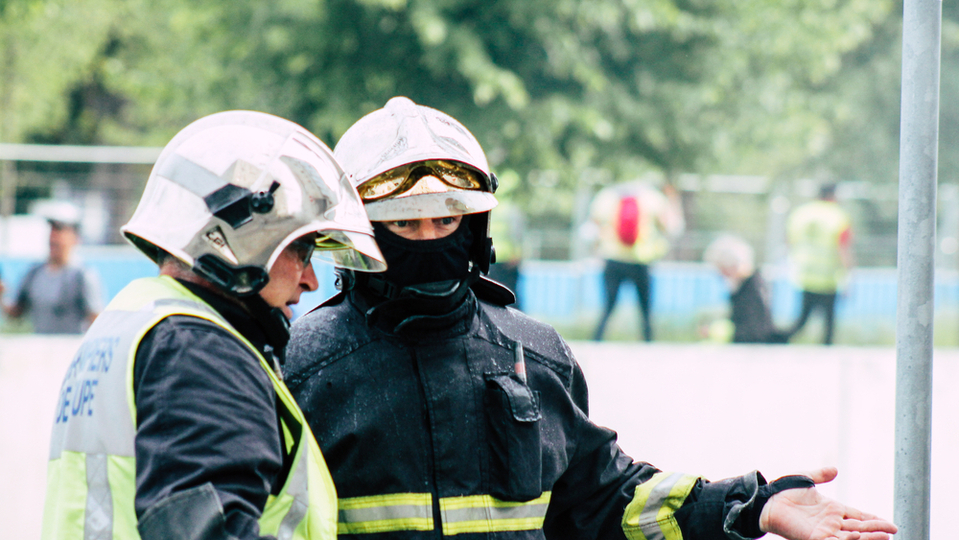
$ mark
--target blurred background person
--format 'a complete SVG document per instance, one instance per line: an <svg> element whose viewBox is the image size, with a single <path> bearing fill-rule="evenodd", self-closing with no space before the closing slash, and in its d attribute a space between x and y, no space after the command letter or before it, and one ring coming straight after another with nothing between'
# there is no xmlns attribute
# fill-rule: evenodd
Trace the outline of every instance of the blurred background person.
<svg viewBox="0 0 959 540"><path fill-rule="evenodd" d="M49 239L49 252L47 260L31 267L20 282L12 304L3 304L3 310L6 316L17 319L27 315L33 332L44 334L79 334L85 331L103 308L102 290L99 276L94 270L83 265L74 252L80 242L79 229L82 215L78 207L66 201L51 201L41 205L37 212L45 218L50 226ZM4 291L4 284L0 281L0 296Z"/></svg>
<svg viewBox="0 0 959 540"><path fill-rule="evenodd" d="M852 266L851 245L851 221L849 215L836 201L836 186L833 182L821 185L817 199L799 206L789 215L787 223L787 238L796 281L802 292L802 306L800 316L790 330L790 336L797 334L805 325L814 310L821 311L824 317L823 344L829 345L833 343L835 320L835 306L838 293L846 283L849 270Z"/></svg>
<svg viewBox="0 0 959 540"><path fill-rule="evenodd" d="M636 181L606 187L598 193L591 204L588 227L595 231L596 252L604 261L603 282L605 291L603 312L593 335L595 341L601 340L615 306L620 286L630 280L636 287L639 306L641 331L640 338L649 341L653 340L651 305L650 265L667 254L670 248L671 239L681 234L685 226L679 194L671 185L664 185L661 191L648 182Z"/></svg>
<svg viewBox="0 0 959 540"><path fill-rule="evenodd" d="M715 266L723 277L730 291L730 309L728 325L720 324L711 326L710 338L720 341L731 341L735 343L785 343L789 340L787 332L776 330L771 313L768 288L754 262L754 250L746 241L739 236L724 234L712 242L704 252L704 261ZM717 332L723 333L725 328L731 327L731 335L713 335Z"/></svg>

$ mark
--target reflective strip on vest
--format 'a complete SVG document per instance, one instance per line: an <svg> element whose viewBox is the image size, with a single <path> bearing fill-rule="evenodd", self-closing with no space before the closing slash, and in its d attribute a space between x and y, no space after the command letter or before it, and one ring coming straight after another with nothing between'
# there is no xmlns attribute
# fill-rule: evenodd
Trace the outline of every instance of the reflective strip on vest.
<svg viewBox="0 0 959 540"><path fill-rule="evenodd" d="M293 499L289 509L284 516L276 533L277 540L292 540L295 531L307 514L309 502L308 485L308 477L305 463L306 459L300 459L292 472L287 484L287 493L291 495Z"/></svg>
<svg viewBox="0 0 959 540"><path fill-rule="evenodd" d="M499 500L487 495L441 498L439 503L442 520L442 530L444 537L467 533L484 533L535 530L543 528L551 493L547 492L538 498L527 502L508 502ZM432 516L432 496L428 493L397 494L339 499L339 534L363 534L402 531L431 531L435 526Z"/></svg>
<svg viewBox="0 0 959 540"><path fill-rule="evenodd" d="M675 518L675 513L682 505L700 477L676 473L667 473L661 472L654 475L651 479L635 488L633 500L627 505L622 522L623 531L630 540L682 540L682 533Z"/></svg>
<svg viewBox="0 0 959 540"><path fill-rule="evenodd" d="M89 540L111 540L113 536L113 511L111 491L107 468L107 456L103 454L86 454L86 469L87 489L86 508L84 528L84 539Z"/></svg>

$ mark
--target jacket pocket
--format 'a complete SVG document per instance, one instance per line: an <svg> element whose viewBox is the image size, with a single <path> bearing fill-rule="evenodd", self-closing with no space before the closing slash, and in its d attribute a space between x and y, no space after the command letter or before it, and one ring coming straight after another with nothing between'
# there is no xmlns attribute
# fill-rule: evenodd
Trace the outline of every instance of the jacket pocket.
<svg viewBox="0 0 959 540"><path fill-rule="evenodd" d="M538 498L542 493L542 460L540 430L540 394L532 390L514 374L486 374L487 415L489 431L491 495L501 500L522 502Z"/></svg>

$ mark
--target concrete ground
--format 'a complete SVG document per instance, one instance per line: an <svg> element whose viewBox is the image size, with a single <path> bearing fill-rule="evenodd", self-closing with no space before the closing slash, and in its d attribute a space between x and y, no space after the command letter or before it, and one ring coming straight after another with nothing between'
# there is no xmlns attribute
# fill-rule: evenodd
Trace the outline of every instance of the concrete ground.
<svg viewBox="0 0 959 540"><path fill-rule="evenodd" d="M752 346L571 342L571 346L584 368L590 387L592 419L619 432L621 446L636 459L651 462L661 469L697 473L714 480L758 469L769 478L831 464L840 468L839 479L821 488L827 495L890 519L893 515L895 352L892 348L827 348L815 346ZM39 538L51 417L63 374L79 342L78 338L1 335L0 340L0 480L0 523L4 523L4 537L30 539ZM936 350L933 399L932 538L950 538L949 511L959 500L952 488L959 483L959 467L952 452L959 444L959 393L950 388L959 378L959 350Z"/></svg>

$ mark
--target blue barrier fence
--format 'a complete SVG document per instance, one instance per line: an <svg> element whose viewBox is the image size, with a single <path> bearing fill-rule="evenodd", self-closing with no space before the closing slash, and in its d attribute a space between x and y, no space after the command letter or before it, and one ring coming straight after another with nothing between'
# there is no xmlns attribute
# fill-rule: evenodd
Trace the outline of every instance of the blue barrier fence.
<svg viewBox="0 0 959 540"><path fill-rule="evenodd" d="M528 261L523 264L518 289L522 309L531 315L555 324L573 323L599 313L603 301L601 261L585 260L573 262ZM652 309L658 316L692 320L705 310L721 310L728 304L728 292L722 278L709 265L694 263L662 262L652 267ZM896 297L896 271L891 268L860 268L851 273L849 286L837 305L837 322L854 321L858 323L879 323L895 329ZM95 249L86 251L82 258L100 274L106 301L134 278L157 275L155 265L131 249ZM771 269L765 273L770 287L773 313L777 321L789 321L798 314L801 297L784 272ZM298 316L336 293L332 267L317 263L316 268L320 284L318 291L304 295L295 312ZM937 312L955 310L959 304L959 282L954 273L943 273L937 276L936 297ZM7 258L0 260L0 273L7 287L8 301L17 288L18 282L35 260ZM617 309L635 309L636 297L633 285L627 284L621 289Z"/></svg>
<svg viewBox="0 0 959 540"><path fill-rule="evenodd" d="M524 309L532 314L547 313L556 316L571 316L582 310L594 311L601 309L603 291L601 263L596 261L574 262L554 262L532 261L524 265L519 287L524 303ZM729 293L723 280L713 268L706 264L662 262L652 267L652 308L657 314L686 315L704 307L725 306L728 302ZM896 302L896 271L892 268L859 268L851 273L848 287L837 305L837 317L876 318L895 318ZM764 274L769 285L774 316L788 318L798 312L802 293L793 285L785 271L768 269ZM959 284L953 275L945 273L937 277L936 306L956 306L959 295ZM630 285L624 285L619 294L618 303L635 303L635 289Z"/></svg>
<svg viewBox="0 0 959 540"><path fill-rule="evenodd" d="M599 261L565 262L532 261L524 264L519 286L524 310L533 315L548 315L552 320L574 317L583 312L599 312L603 302L602 265ZM662 262L651 268L652 292L652 309L654 313L678 317L692 317L704 309L722 308L728 305L729 291L720 276L709 264ZM861 268L851 272L849 285L837 304L837 318L865 320L882 319L894 324L896 309L896 273L894 268ZM789 320L798 313L801 302L801 292L792 284L786 272L769 269L764 273L769 286L773 315L778 320ZM936 307L955 307L959 298L959 284L953 275L943 275L937 278ZM626 284L620 289L617 305L636 305L636 292L632 284Z"/></svg>

